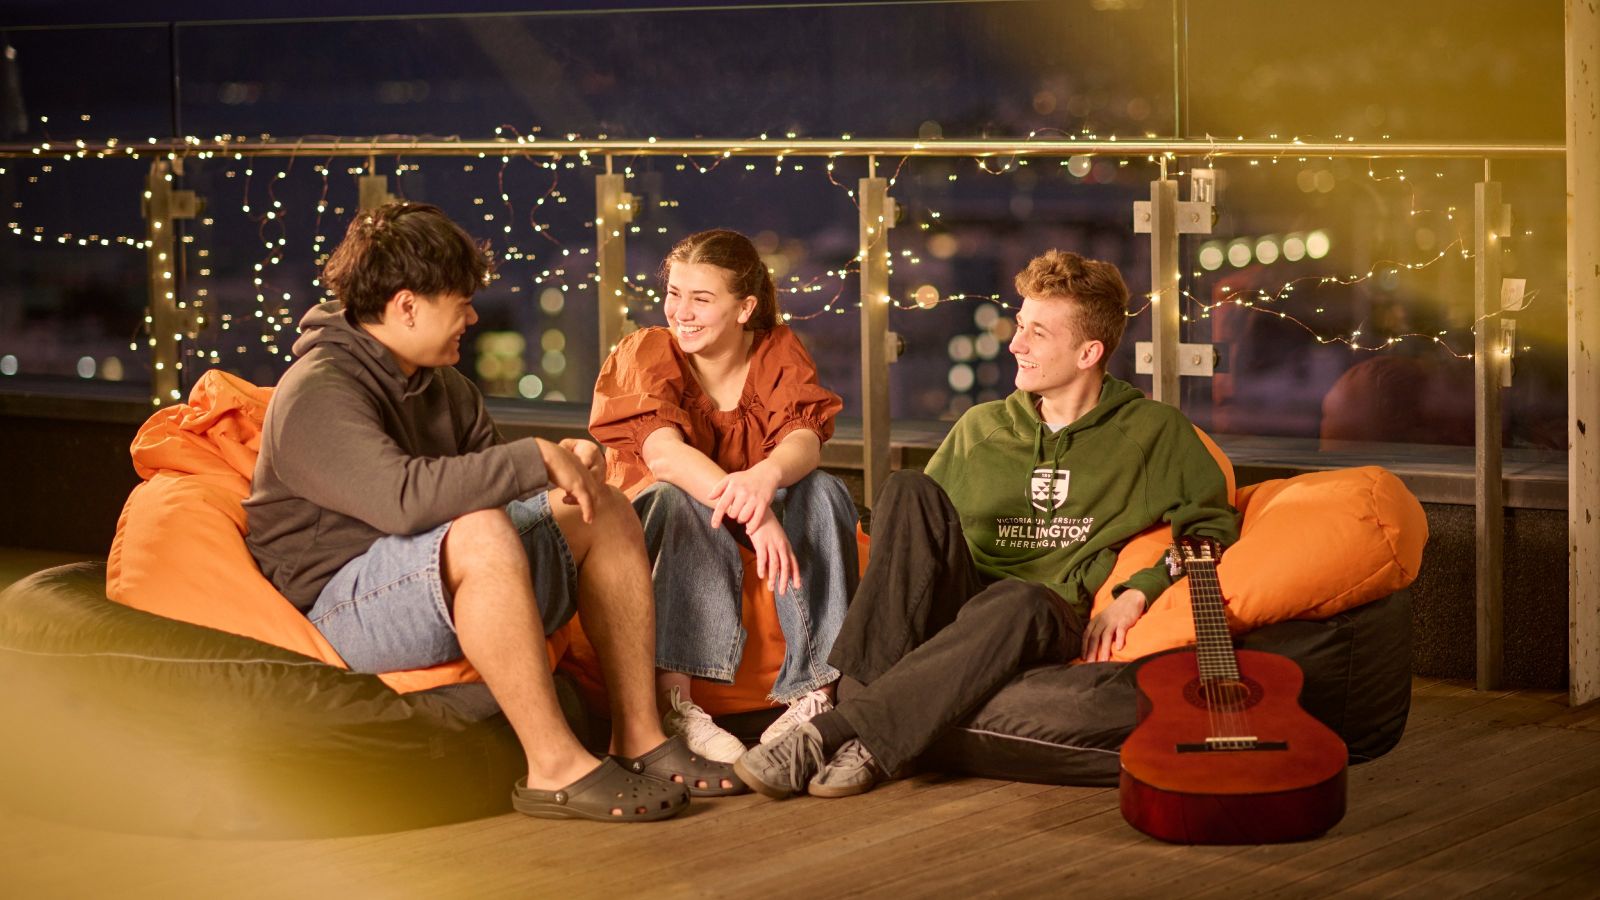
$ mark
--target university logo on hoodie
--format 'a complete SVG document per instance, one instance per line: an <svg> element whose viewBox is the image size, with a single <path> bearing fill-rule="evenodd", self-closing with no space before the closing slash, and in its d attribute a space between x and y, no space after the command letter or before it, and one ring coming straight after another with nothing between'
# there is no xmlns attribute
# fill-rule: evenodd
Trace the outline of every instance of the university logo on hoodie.
<svg viewBox="0 0 1600 900"><path fill-rule="evenodd" d="M1030 500L1033 507L1043 513L1050 513L1061 507L1067 499L1071 471L1062 469L1036 468L1032 472Z"/></svg>

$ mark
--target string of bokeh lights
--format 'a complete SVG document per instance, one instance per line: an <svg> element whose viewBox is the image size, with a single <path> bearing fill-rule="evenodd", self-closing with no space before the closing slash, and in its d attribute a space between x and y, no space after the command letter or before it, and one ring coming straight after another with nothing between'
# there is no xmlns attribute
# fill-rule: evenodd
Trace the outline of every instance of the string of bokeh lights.
<svg viewBox="0 0 1600 900"><path fill-rule="evenodd" d="M292 359L277 343L286 329L293 333L294 319L289 307L295 300L295 290L275 283L273 274L288 256L290 212L276 194L278 182L289 179L296 157L292 152L283 168L267 177L266 202L257 209L250 199L256 163L245 163L239 211L256 222L263 254L253 264L252 282L255 289L255 308L249 317L260 321L260 341L271 355ZM1297 324L1321 344L1345 344L1352 350L1380 351L1407 340L1427 340L1439 345L1454 357L1469 360L1473 354L1457 352L1446 339L1451 332L1393 334L1376 343L1361 343L1362 329L1331 334L1277 307L1301 285L1349 287L1380 275L1425 269L1451 256L1452 249L1465 243L1459 236L1431 258L1417 263L1379 262L1364 272L1346 276L1314 275L1293 278L1274 291L1257 290L1250 296L1241 295L1208 302L1183 289L1180 294L1197 314L1184 316L1185 320L1210 318L1214 310L1229 305ZM573 252L540 216L540 208L570 202L561 188L561 173L598 164L586 147L573 154L560 154L544 142L534 149L500 155L493 196L498 198L506 220L499 228L509 244L499 255L503 261L536 263L544 259L516 243L517 201L506 185L506 172L518 159L549 172L551 179L540 195L528 197L526 223L532 236L550 245L547 251L559 250L562 261L571 259ZM220 151L200 149L201 139L187 136L183 141L197 149L182 153L176 150L146 149L159 140L148 137L143 146L109 137L93 150L86 141L78 140L62 145L46 139L31 151L34 158L53 160L59 151L62 161L163 156L172 161L188 157L203 160L217 158ZM861 253L809 279L793 274L781 290L796 301L829 291L829 281L837 281L832 294L818 309L784 312L784 321L805 321L829 314L842 315L861 304L858 298L852 304L845 299L865 254ZM143 239L130 236L77 235L71 232L47 236L42 226L27 227L17 220L8 223L11 234L38 243L49 241L83 247L120 245L144 251L149 246ZM960 293L942 296L932 284L922 284L902 298L891 295L887 300L896 310L927 310L946 302L989 301L1006 310L1014 308L998 294ZM329 207L333 156L313 169L321 178L321 193L316 203L310 248L313 264L319 268L326 259L327 237L321 228ZM565 261L546 266L528 279L535 288L551 286L567 294L599 282L598 272L581 273L574 283ZM179 301L180 309L204 310L211 297L212 247L210 243L195 247L200 264L191 297ZM1365 176L1376 185L1393 180L1408 185L1411 217L1436 211L1417 207L1417 181L1400 168L1387 175L1379 175L1370 161ZM624 313L631 313L631 306L641 300L659 306L663 297L649 284L649 276L641 273L623 281L629 297ZM709 176L734 155L730 147L705 164L685 153L674 168ZM995 169L987 156L975 159L981 173L997 177L1029 165L1030 158L1015 155ZM1087 175L1095 159L1106 157L1100 152L1055 160L1077 179ZM802 174L808 166L781 151L774 156L772 172L776 177L788 172ZM844 193L859 210L855 190L837 180L834 153L821 168L829 182ZM897 262L912 267L922 265L922 255L908 248L889 253L891 278ZM395 194L404 199L404 175L421 167L395 159ZM914 223L923 233L940 226L941 212L924 206L924 218ZM1313 158L1286 156L1244 160L1250 168L1291 160L1307 166ZM1221 246L1214 241L1201 246L1197 260L1205 271L1220 268L1220 260L1213 266L1208 255ZM223 357L217 349L205 350L190 347L184 351L218 364ZM512 126L500 126L495 133L503 136L508 129L516 138L506 148L533 143ZM41 176L55 174L55 163L41 163L40 171L28 177L27 184L41 184ZM237 328L234 314L223 313L217 317L219 332ZM355 176L375 173L375 164L345 167L344 174ZM1287 249L1299 236L1291 235L1285 239L1281 257L1288 261L1299 261ZM902 157L888 181L892 189L910 157ZM215 217L208 215L198 220L207 235L215 224ZM1312 173L1312 181L1322 192L1323 176L1329 172L1323 169ZM1473 321L1467 331L1473 331L1485 320L1509 311L1498 311ZM487 206L491 194L472 197L474 207ZM639 174L631 163L623 167L622 173L628 180ZM1131 319L1149 310L1148 296L1146 304L1128 313ZM677 207L678 201L664 198L656 204L662 208ZM235 163L244 163L244 154L220 152L224 158L231 155ZM1137 160L1130 158L1115 159L1118 168L1125 168ZM193 343L200 335L196 326L183 336ZM1442 209L1447 221L1454 221L1455 206ZM743 168L748 174L758 170L758 164L746 161ZM494 212L484 211L483 222L496 224ZM222 176L234 180L240 173L231 167ZM578 246L577 256L589 256L590 246ZM475 172L475 162L464 162L463 172ZM346 214L345 206L332 207L335 217ZM888 228L878 229L878 239L888 240ZM196 234L185 234L184 244L195 244ZM1146 163L1162 161L1156 154L1146 154ZM1261 258L1258 243L1256 258L1265 265L1277 260ZM641 234L642 226L633 223L628 232ZM202 325L206 317L197 313L191 320ZM522 284L510 284L509 291L521 292ZM1082 133L1092 141L1100 137L1086 130ZM949 172L946 179L956 182L959 173ZM657 226L657 234L668 234L667 226ZM1460 258L1471 259L1471 253L1462 248ZM489 159L489 153L476 153L477 160ZM24 209L23 201L16 200L13 209ZM1044 131L1034 131L1027 136L1030 141ZM1538 293L1528 294L1523 309ZM352 155L359 154L359 147L352 142ZM145 315L146 335L152 319ZM567 141L578 140L578 135L568 134ZM1313 240L1323 232L1317 231L1306 240ZM1302 179L1312 169L1301 168ZM1231 288L1222 286L1219 291L1230 294ZM228 140L228 136L217 136L218 143ZM1435 172L1436 178L1445 179L1444 172ZM1325 307L1317 307L1315 314L1325 313ZM1229 245L1229 255L1240 239ZM0 167L0 175L7 174L7 167ZM1216 167L1210 153L1206 161ZM138 350L137 339L129 347ZM247 352L240 344L236 352ZM312 288L321 286L313 279ZM542 160L539 154L552 154Z"/></svg>

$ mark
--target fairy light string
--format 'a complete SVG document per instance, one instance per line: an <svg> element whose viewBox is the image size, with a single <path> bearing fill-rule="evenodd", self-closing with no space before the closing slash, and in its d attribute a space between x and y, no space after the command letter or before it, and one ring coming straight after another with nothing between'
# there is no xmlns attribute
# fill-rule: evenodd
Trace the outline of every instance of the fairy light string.
<svg viewBox="0 0 1600 900"><path fill-rule="evenodd" d="M526 134L510 124L494 129L507 145L493 174L496 213L486 209L481 214L505 242L501 263L526 264L530 270L507 287L514 294L528 284L537 289L554 286L564 293L586 290L598 281L598 273L571 270L570 265L591 254L591 246L564 244L550 215L570 199L562 189L562 173L595 167L597 155L586 146L563 152L560 141L536 138L537 126ZM1419 262L1381 261L1354 275L1301 275L1272 290L1258 290L1208 302L1186 289L1179 292L1187 307L1185 321L1209 319L1218 307L1232 306L1295 324L1320 344L1344 344L1353 350L1380 351L1409 340L1429 340L1460 360L1473 356L1454 349L1447 330L1435 333L1410 332L1363 343L1361 329L1335 334L1279 307L1300 289L1351 287L1381 275L1423 270L1453 256L1466 244L1456 206L1424 207L1419 198L1418 179L1402 166L1384 174L1370 161L1364 175L1374 186L1393 182L1407 187L1407 217L1441 216L1456 236L1433 256ZM284 168L266 177L265 206L251 204L256 163L244 163L240 210L255 222L262 249L251 274L256 308L247 316L260 322L260 341L273 356L291 359L280 345L285 329L293 333L294 290L282 288L278 274L289 257L290 219L295 215L279 194L279 181L288 183L297 157L292 151ZM220 152L191 135L182 139L186 151L158 145L156 138L126 143L111 137L99 142L42 140L30 153L39 167L25 182L38 191L61 163L86 159L168 157L216 158ZM860 253L814 276L789 275L780 290L802 306L784 313L784 320L802 322L860 306L860 298L847 299L863 260ZM235 314L204 315L213 283L213 218L208 215L202 222L205 240L195 249L201 261L190 297L179 299L180 308L193 309L196 326L184 336L192 343L209 320L220 332L238 329ZM19 211L6 225L12 236L36 243L147 249L142 238L68 232L48 234L44 226L26 226ZM311 262L318 267L326 260L326 215L345 212L330 201L334 155L312 168L321 181L308 233ZM890 306L899 311L926 310L945 303L975 301L993 303L1008 311L1015 306L994 293L958 293L939 296L933 304L919 303L913 293L890 296ZM763 134L753 141L731 146L704 162L696 154L681 154L674 170L711 176L736 154L747 154L769 135ZM973 159L982 174L999 177L1047 159L987 154ZM663 302L646 274L622 278L628 305ZM533 191L509 183L508 175L517 159L549 174L549 181ZM776 146L771 149L773 177L807 172L807 163ZM890 246L890 275L923 265L925 251ZM828 155L819 171L859 209L858 193L836 177L839 153ZM1309 168L1321 159L1287 151L1278 157L1246 160L1250 168L1290 161ZM1056 162L1080 179L1090 168L1077 160L1111 159L1102 149ZM1071 135L1056 128L1031 131L1024 143L1052 134L1100 142L1100 136L1088 128ZM909 223L924 234L942 225L940 211L921 206L922 220ZM396 194L404 196L405 173L422 169L395 156ZM888 181L897 186L911 158L902 155ZM215 362L221 358L217 349L189 348L185 351ZM226 152L232 136L218 136L221 154L243 163L243 154ZM1205 156L1208 164L1224 152L1227 142L1212 138L1214 149ZM888 228L877 227L868 248L890 240ZM22 162L0 166L0 174L22 175ZM1137 318L1149 310L1149 296L1143 305L1128 312L1129 318ZM629 179L637 175L635 156L622 170ZM363 175L372 167L359 165L346 168L346 174ZM1496 312L1473 321L1466 330L1474 331L1485 319L1507 314ZM657 209L675 209L677 200L659 199ZM472 199L475 207L488 205L488 193ZM762 167L747 161L741 171L754 174ZM1127 168L1135 159L1115 158L1116 168ZM644 226L633 222L627 233L641 235ZM578 143L583 136L568 132L565 143ZM542 253L523 246L536 237ZM1539 292L1530 291L1521 308L1526 309ZM474 173L474 162L464 162L463 173ZM351 156L361 152L357 141L351 141ZM658 225L655 234L668 234L668 226ZM1458 256L1469 260L1472 253L1462 248ZM196 234L187 234L183 243L193 244ZM24 210L24 200L17 200L14 210ZM948 181L958 180L958 172L949 172ZM1145 161L1154 162L1158 155L1146 154ZM1354 142L1355 138L1337 135L1336 139ZM478 153L480 162L491 154Z"/></svg>

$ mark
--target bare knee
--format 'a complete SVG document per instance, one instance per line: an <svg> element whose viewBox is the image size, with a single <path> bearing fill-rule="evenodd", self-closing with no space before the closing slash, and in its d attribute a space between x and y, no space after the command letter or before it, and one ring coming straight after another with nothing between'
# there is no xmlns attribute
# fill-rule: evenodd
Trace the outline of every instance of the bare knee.
<svg viewBox="0 0 1600 900"><path fill-rule="evenodd" d="M599 549L604 552L624 546L643 546L643 536L638 516L626 495L613 486L605 485L596 493L592 505L592 521L585 523L574 507L566 507L556 518L576 562L581 566L592 551Z"/></svg>
<svg viewBox="0 0 1600 900"><path fill-rule="evenodd" d="M444 581L453 595L467 579L491 569L509 566L527 566L526 556L510 518L503 509L493 508L468 513L452 521L441 548L441 560Z"/></svg>

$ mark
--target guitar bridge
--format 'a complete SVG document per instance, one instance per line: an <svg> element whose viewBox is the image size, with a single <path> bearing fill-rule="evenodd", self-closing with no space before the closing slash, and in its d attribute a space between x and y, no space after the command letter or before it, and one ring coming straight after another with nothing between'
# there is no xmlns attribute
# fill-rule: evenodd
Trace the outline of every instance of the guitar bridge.
<svg viewBox="0 0 1600 900"><path fill-rule="evenodd" d="M1289 745L1284 741L1262 741L1252 737L1248 738L1208 738L1205 742L1195 743L1180 743L1176 745L1176 752L1183 753L1226 752L1239 751L1287 751Z"/></svg>

